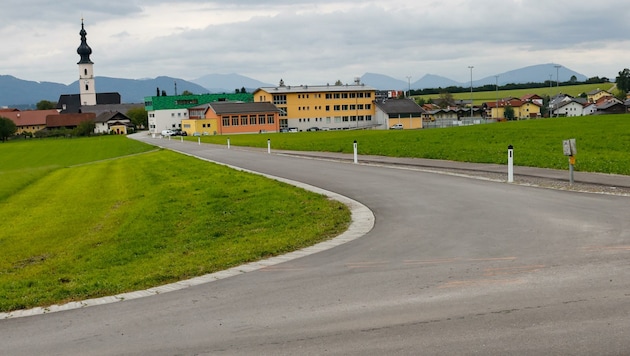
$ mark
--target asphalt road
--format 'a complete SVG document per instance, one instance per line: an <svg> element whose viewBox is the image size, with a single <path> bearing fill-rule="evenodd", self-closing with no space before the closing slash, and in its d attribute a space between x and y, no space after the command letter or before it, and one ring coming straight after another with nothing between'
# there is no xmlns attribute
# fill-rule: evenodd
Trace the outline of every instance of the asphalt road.
<svg viewBox="0 0 630 356"><path fill-rule="evenodd" d="M214 282L151 297L36 316L0 320L0 355L309 355L334 354L353 355L630 355L630 222L629 215L630 198L550 190L405 169L300 158L162 139L159 144L223 163L310 184L353 198L371 208L376 219L374 228L363 237L334 248L285 263Z"/></svg>

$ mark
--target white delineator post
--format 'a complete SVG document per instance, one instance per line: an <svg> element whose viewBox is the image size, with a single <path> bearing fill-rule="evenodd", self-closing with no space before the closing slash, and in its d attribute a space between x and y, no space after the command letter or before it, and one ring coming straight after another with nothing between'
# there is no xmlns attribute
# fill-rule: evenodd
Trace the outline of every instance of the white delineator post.
<svg viewBox="0 0 630 356"><path fill-rule="evenodd" d="M200 137L198 137L198 145L200 145Z"/></svg>
<svg viewBox="0 0 630 356"><path fill-rule="evenodd" d="M269 140L268 138L267 143L267 149L269 155L271 152L270 138Z"/></svg>
<svg viewBox="0 0 630 356"><path fill-rule="evenodd" d="M230 149L230 138L227 138L227 148Z"/></svg>
<svg viewBox="0 0 630 356"><path fill-rule="evenodd" d="M510 145L508 147L508 183L512 183L513 181L513 147L514 146Z"/></svg>
<svg viewBox="0 0 630 356"><path fill-rule="evenodd" d="M354 152L354 156L353 160L355 164L358 163L357 148L357 142L358 141L354 140L353 147Z"/></svg>

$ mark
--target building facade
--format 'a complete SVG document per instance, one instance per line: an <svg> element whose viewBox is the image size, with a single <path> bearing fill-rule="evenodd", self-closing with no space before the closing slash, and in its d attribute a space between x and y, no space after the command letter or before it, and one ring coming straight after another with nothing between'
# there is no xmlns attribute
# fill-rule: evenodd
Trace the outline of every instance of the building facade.
<svg viewBox="0 0 630 356"><path fill-rule="evenodd" d="M182 120L189 120L189 108L213 102L228 101L252 102L252 95L245 93L233 94L211 94L189 95L163 96L157 96L145 97L145 110L147 111L148 119L149 133L157 134L166 129L182 129Z"/></svg>
<svg viewBox="0 0 630 356"><path fill-rule="evenodd" d="M274 104L279 110L280 115L279 122L280 130L295 128L301 132L313 127L333 130L340 129L373 128L384 125L375 121L375 89L357 82L352 85L333 85L311 86L306 85L294 86L287 86L281 81L277 87L262 87L253 92L254 102L268 102Z"/></svg>
<svg viewBox="0 0 630 356"><path fill-rule="evenodd" d="M266 102L255 103L233 102L216 102L189 108L188 119L182 121L182 131L184 131L189 135L214 135L252 133L273 132L279 132L279 111L273 104Z"/></svg>

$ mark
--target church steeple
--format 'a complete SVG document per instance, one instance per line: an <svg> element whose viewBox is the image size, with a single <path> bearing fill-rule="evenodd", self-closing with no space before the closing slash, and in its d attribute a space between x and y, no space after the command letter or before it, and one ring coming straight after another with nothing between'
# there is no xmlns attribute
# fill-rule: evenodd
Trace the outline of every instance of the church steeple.
<svg viewBox="0 0 630 356"><path fill-rule="evenodd" d="M87 33L84 28L84 23L82 18L80 35L81 37L81 43L77 50L77 52L81 57L79 62L77 63L79 67L79 76L80 98L80 105L96 105L97 103L95 87L95 81L93 71L93 63L90 59L90 54L92 53L92 49L87 44L86 37Z"/></svg>
<svg viewBox="0 0 630 356"><path fill-rule="evenodd" d="M76 64L80 64L85 63L93 64L89 57L92 52L92 50L87 43L86 37L87 33L84 28L83 18L82 20L80 33L81 39L81 43L77 50L77 53L81 56L80 61Z"/></svg>

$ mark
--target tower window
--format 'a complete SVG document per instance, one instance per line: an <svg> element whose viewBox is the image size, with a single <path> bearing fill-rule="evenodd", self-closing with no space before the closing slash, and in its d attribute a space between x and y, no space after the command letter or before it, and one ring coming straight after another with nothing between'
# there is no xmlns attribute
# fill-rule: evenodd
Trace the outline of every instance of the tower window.
<svg viewBox="0 0 630 356"><path fill-rule="evenodd" d="M89 89L89 87L87 83L85 86L85 90L88 91Z"/></svg>
<svg viewBox="0 0 630 356"><path fill-rule="evenodd" d="M88 73L87 69L88 68L84 69L84 74L87 75Z"/></svg>

